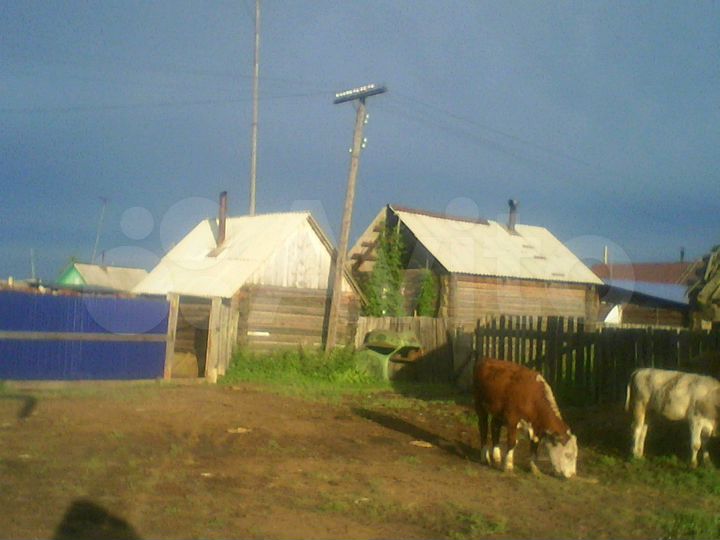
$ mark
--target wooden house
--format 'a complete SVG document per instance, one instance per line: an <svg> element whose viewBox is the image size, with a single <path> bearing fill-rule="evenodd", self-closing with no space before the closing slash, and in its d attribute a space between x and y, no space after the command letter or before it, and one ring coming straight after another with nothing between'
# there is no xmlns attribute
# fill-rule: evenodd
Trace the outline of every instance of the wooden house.
<svg viewBox="0 0 720 540"><path fill-rule="evenodd" d="M335 247L309 212L279 213L225 218L222 201L219 219L207 219L201 222L162 258L160 262L134 290L138 293L155 294L177 293L188 299L184 309L182 299L180 311L188 324L200 327L207 324L208 299L220 297L238 311L237 342L255 349L268 349L280 346L322 346L326 328L332 282L331 270ZM354 336L359 304L359 290L348 273L343 281L338 334L341 342L350 342ZM202 350L202 344L195 349Z"/></svg>
<svg viewBox="0 0 720 540"><path fill-rule="evenodd" d="M405 246L405 269L404 293L408 303L408 314L413 314L413 303L417 297L417 274L424 269L429 269L436 275L439 289L437 315L448 318L457 326L473 327L480 317L498 315L555 316L578 317L595 322L598 308L598 287L603 282L544 227L516 224L516 206L512 205L508 224L483 219L471 220L389 205L381 210L350 251L353 274L360 279L371 271L377 256L378 236L383 227L401 235Z"/></svg>

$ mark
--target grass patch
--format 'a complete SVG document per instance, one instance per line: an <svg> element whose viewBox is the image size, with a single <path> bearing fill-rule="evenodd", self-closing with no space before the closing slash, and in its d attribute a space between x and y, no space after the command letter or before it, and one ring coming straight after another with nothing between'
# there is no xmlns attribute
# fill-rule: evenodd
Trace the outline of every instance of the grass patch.
<svg viewBox="0 0 720 540"><path fill-rule="evenodd" d="M244 382L263 383L285 394L298 395L305 397L338 397L345 393L384 390L391 388L388 382L379 380L361 372L355 367L352 348L339 348L326 355L322 350L282 350L264 354L257 354L242 349L237 351L226 374L220 379L220 383L228 385Z"/></svg>
<svg viewBox="0 0 720 540"><path fill-rule="evenodd" d="M715 539L720 538L720 515L700 510L695 511L689 511L677 512L665 518L660 519L660 527L665 538L670 539L680 538L685 539Z"/></svg>
<svg viewBox="0 0 720 540"><path fill-rule="evenodd" d="M506 528L506 523L502 520L496 520L490 519L479 513L463 510L455 510L451 525L447 533L447 537L452 540L462 540L486 537L490 535L505 532Z"/></svg>
<svg viewBox="0 0 720 540"><path fill-rule="evenodd" d="M689 496L698 495L720 495L720 470L713 467L701 466L692 470L686 462L674 456L640 459L634 459L629 461L607 455L602 455L589 466L599 476L619 482L642 484L655 488ZM622 474L618 474L618 470L622 470Z"/></svg>
<svg viewBox="0 0 720 540"><path fill-rule="evenodd" d="M309 399L336 401L346 396L359 396L371 400L374 405L396 410L429 407L435 404L470 403L470 397L447 383L403 381L387 381L376 378L356 368L352 347L334 349L329 355L318 349L289 349L257 354L244 349L237 350L226 373L219 380L220 384L231 385L243 382L259 383L280 394Z"/></svg>

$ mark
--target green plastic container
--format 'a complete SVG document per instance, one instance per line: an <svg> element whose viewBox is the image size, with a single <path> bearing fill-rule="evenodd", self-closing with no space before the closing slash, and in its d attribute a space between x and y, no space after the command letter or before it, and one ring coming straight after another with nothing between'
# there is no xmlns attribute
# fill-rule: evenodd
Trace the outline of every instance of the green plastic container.
<svg viewBox="0 0 720 540"><path fill-rule="evenodd" d="M367 333L362 347L355 354L355 361L358 369L367 374L384 380L397 379L414 379L416 374L415 363L420 357L422 353L420 341L412 331L397 332L389 330L374 330Z"/></svg>

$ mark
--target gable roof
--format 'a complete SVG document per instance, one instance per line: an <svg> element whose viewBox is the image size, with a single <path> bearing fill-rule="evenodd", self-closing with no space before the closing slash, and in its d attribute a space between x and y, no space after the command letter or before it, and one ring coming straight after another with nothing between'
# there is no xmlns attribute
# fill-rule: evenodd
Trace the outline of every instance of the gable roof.
<svg viewBox="0 0 720 540"><path fill-rule="evenodd" d="M121 291L130 291L149 274L145 269L136 268L99 265L75 262L63 272L61 278L66 275L74 269L81 278L84 285Z"/></svg>
<svg viewBox="0 0 720 540"><path fill-rule="evenodd" d="M696 281L695 271L700 267L701 260L691 262L651 263L609 264L597 264L592 267L593 272L605 281L614 280L662 284L690 285Z"/></svg>
<svg viewBox="0 0 720 540"><path fill-rule="evenodd" d="M304 228L309 229L322 245L329 259L335 253L332 244L309 212L265 214L227 218L225 242L217 248L217 219L207 219L202 221L162 258L160 262L133 291L139 293L164 294L171 292L199 296L218 296L226 298L232 297L241 287L257 276L267 262L286 245L290 237Z"/></svg>
<svg viewBox="0 0 720 540"><path fill-rule="evenodd" d="M560 282L599 284L603 283L589 268L544 227L516 225L514 234L506 226L491 220L472 220L456 218L388 205L387 210L395 215L440 264L449 272L465 274ZM371 232L386 215L382 210L364 236ZM351 251L359 254L363 237Z"/></svg>

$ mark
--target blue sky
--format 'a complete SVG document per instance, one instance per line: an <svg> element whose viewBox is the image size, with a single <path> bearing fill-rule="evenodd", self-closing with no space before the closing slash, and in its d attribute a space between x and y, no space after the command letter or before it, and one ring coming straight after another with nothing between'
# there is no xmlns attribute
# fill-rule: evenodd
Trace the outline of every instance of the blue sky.
<svg viewBox="0 0 720 540"><path fill-rule="evenodd" d="M368 145L361 158L351 243L385 203L506 221L508 197L520 200L519 222L545 226L588 262L599 259L606 244L614 261L673 261L684 246L687 258L698 258L720 240L720 5L716 2L506 2L369 0L361 2L264 0L262 4L257 211L264 212L311 209L334 238L339 236L354 118L353 104L333 105L333 93L370 82L387 84L389 93L369 99ZM248 212L250 156L254 0L137 2L6 2L0 12L0 277L29 278L31 248L39 277L53 280L72 256L88 261L93 251L104 196L108 201L98 249L109 264L150 266L199 220L216 214L218 192L228 190L232 216Z"/></svg>

